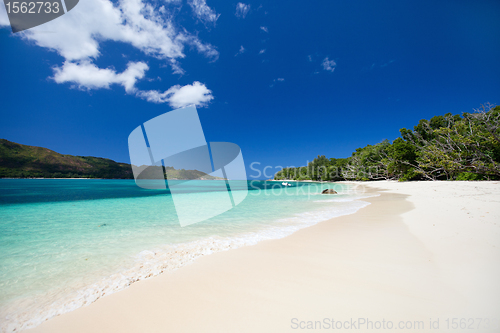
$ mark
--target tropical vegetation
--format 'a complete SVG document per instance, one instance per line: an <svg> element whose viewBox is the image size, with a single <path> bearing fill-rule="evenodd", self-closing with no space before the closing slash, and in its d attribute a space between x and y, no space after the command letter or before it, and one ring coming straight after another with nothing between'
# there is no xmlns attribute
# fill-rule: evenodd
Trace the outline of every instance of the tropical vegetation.
<svg viewBox="0 0 500 333"><path fill-rule="evenodd" d="M412 180L487 180L500 179L500 106L494 107L487 103L471 113L464 113L460 115L447 114L433 117L429 120L423 119L411 130L404 128L400 129L401 136L393 141L385 140L379 143L356 149L349 158L327 158L323 155L317 157L306 166L286 168L276 173L275 179L336 181L337 180L371 180L396 179L401 181Z"/></svg>

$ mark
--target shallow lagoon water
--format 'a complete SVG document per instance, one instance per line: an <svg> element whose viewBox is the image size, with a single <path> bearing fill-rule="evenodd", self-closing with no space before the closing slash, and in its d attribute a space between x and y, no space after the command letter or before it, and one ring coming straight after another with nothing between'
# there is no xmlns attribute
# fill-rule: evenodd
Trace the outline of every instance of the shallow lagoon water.
<svg viewBox="0 0 500 333"><path fill-rule="evenodd" d="M193 261L198 257L216 252L254 244L262 240L282 238L300 229L334 217L353 213L369 203L355 200L364 197L361 192L343 184L293 183L291 187L282 186L280 182L254 181L240 185L249 189L247 198L233 209L203 222L183 227L179 224L171 196L168 191L140 189L133 180L38 180L0 179L0 301L1 331L32 327L49 318L91 303L104 295L123 289L135 281L159 274L163 271L174 270ZM194 210L199 199L208 195L213 199L224 193L211 192L185 193L192 198ZM340 193L334 197L319 194L324 188L334 188ZM205 187L208 181L195 181L192 186L198 189Z"/></svg>

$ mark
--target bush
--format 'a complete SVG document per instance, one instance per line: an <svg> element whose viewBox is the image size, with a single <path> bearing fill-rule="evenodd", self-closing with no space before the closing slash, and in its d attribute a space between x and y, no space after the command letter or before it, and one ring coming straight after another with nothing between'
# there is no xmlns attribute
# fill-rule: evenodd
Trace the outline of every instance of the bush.
<svg viewBox="0 0 500 333"><path fill-rule="evenodd" d="M467 172L461 172L463 173L459 173L454 180L465 181L484 180L484 177L481 175L473 173Z"/></svg>

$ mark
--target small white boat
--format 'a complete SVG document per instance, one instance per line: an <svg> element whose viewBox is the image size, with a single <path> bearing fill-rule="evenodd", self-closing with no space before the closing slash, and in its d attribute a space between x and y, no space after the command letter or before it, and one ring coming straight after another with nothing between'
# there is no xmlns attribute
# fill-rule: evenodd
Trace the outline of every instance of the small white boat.
<svg viewBox="0 0 500 333"><path fill-rule="evenodd" d="M282 185L285 186L292 186L290 183L286 182L282 182Z"/></svg>

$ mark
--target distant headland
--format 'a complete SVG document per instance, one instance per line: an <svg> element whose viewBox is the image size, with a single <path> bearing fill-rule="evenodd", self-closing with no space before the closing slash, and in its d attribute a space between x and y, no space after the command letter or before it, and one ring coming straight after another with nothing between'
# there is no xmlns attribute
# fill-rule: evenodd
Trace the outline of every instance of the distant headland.
<svg viewBox="0 0 500 333"><path fill-rule="evenodd" d="M110 159L88 156L77 156L61 154L46 148L19 144L5 139L0 139L0 178L61 178L104 179L132 179L134 178L130 164L116 162ZM200 179L209 180L222 178L214 177L197 170L178 170L168 166L163 170L167 179Z"/></svg>

